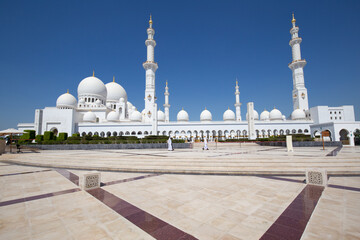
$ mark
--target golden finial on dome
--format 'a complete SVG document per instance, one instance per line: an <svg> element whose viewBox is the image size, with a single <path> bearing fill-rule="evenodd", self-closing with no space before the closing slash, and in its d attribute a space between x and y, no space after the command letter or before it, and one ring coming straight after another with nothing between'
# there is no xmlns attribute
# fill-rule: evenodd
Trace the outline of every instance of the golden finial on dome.
<svg viewBox="0 0 360 240"><path fill-rule="evenodd" d="M168 80L166 80L166 86L168 86Z"/></svg>
<svg viewBox="0 0 360 240"><path fill-rule="evenodd" d="M294 13L292 13L292 21L290 22L295 23L296 21L296 19L294 17Z"/></svg>
<svg viewBox="0 0 360 240"><path fill-rule="evenodd" d="M94 78L94 74L95 74L93 69L93 76Z"/></svg>
<svg viewBox="0 0 360 240"><path fill-rule="evenodd" d="M69 93L69 89L67 89L67 93Z"/></svg>
<svg viewBox="0 0 360 240"><path fill-rule="evenodd" d="M231 110L229 108L228 106L228 110Z"/></svg>
<svg viewBox="0 0 360 240"><path fill-rule="evenodd" d="M206 110L207 110L206 106L205 109Z"/></svg>
<svg viewBox="0 0 360 240"><path fill-rule="evenodd" d="M238 85L238 79L236 77L236 85Z"/></svg>
<svg viewBox="0 0 360 240"><path fill-rule="evenodd" d="M113 82L115 82L115 76L113 76Z"/></svg>

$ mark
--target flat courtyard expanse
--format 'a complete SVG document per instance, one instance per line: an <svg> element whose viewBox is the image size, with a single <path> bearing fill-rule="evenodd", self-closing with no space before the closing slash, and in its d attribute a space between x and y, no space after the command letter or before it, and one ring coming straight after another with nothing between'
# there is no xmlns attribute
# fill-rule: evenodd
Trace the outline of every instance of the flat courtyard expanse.
<svg viewBox="0 0 360 240"><path fill-rule="evenodd" d="M209 151L201 150L202 145L198 144L192 149L177 149L170 153L166 149L128 150L58 151L40 151L36 153L27 152L16 154L5 154L0 156L0 239L206 239L360 239L360 147L326 148L295 148L293 153L287 153L284 147L262 147L253 144L236 144L212 144ZM307 185L303 182L305 168L326 168L330 174L327 187ZM80 190L78 184L80 175L90 170L97 169L101 172L102 187L88 192Z"/></svg>

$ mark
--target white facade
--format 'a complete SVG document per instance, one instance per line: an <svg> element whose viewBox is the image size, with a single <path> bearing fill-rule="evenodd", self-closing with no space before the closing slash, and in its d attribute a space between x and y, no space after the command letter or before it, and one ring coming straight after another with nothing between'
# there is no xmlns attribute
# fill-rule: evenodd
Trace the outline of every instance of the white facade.
<svg viewBox="0 0 360 240"><path fill-rule="evenodd" d="M43 109L36 109L34 123L18 123L19 130L32 129L38 134L42 134L46 131L66 132L70 135L74 133L108 136L131 135L141 137L148 135L167 135L177 138L201 138L206 137L211 140L215 138L223 139L249 137L254 140L254 136L249 136L249 131L255 133L256 137L263 137L299 133L315 135L321 131L328 130L331 134L331 140L343 140L347 136L353 139L353 133L356 129L360 129L360 123L355 121L353 106L330 107L326 106L319 106L309 109L307 91L305 84L303 71L306 61L301 58L300 44L302 39L298 37L298 28L293 17L292 24L290 45L292 49L292 61L289 66L293 73L293 111L288 119L277 108L270 111L265 110L259 115L255 109L256 103L250 103L251 114L247 114L247 120L242 122L239 85L237 79L235 86L235 112L228 108L223 114L223 121L213 121L213 116L209 109L203 110L198 121L189 121L189 115L184 109L178 112L176 121L170 121L169 116L170 109L168 84L166 81L164 111L159 110L156 102L155 79L155 73L158 68L157 64L154 60L154 55L156 43L154 39L155 31L152 27L152 19L150 18L145 44L147 48L147 58L143 65L145 72L145 89L144 108L141 112L129 102L125 89L114 80L106 84L93 75L84 79L79 83L77 99L68 92L61 95L56 102L56 107L47 107Z"/></svg>

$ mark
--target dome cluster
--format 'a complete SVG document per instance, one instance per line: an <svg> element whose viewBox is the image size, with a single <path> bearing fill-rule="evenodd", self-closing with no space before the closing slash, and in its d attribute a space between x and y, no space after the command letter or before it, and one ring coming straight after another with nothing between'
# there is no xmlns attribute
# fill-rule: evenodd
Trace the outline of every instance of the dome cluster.
<svg viewBox="0 0 360 240"><path fill-rule="evenodd" d="M85 78L79 83L77 91L78 93L78 100L68 92L59 96L56 102L56 107L60 109L70 109L87 110L83 115L83 122L95 122L100 120L96 113L100 110L105 110L107 114L105 118L99 121L112 122L117 122L125 120L135 122L141 122L145 120L148 113L144 110L140 113L130 101L129 103L127 94L124 88L114 80L106 84L105 84L98 78L93 75ZM254 109L254 120L267 121L282 121L287 119L278 109L275 108L270 111L264 110L259 116L258 112ZM306 120L306 115L304 111L299 109L297 109L292 112L291 117L292 120ZM200 115L200 122L212 122L212 113L205 108ZM236 115L233 110L227 109L223 114L223 121L236 121ZM177 122L189 122L189 114L183 109L178 112L177 117ZM159 109L157 112L157 118L159 122L166 122L166 116L164 112ZM246 113L246 120L248 120L248 113ZM91 112L93 108L98 110Z"/></svg>

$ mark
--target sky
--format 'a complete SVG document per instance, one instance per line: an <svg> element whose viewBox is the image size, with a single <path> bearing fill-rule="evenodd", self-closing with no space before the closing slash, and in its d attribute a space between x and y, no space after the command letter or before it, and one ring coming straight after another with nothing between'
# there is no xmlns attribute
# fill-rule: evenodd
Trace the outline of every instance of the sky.
<svg viewBox="0 0 360 240"><path fill-rule="evenodd" d="M156 40L155 59L159 66L156 72L156 92L158 105L163 111L165 83L168 79L170 98L170 120L175 122L177 113L183 108L189 113L190 120L197 121L205 107L212 112L213 120L222 120L222 114L229 108L235 111L235 78L239 80L242 117L245 120L246 102L254 102L254 108L260 113L265 109L270 110L275 107L288 117L292 111L292 73L288 66L292 59L290 43L291 14L295 12L296 24L300 27L299 35L304 40L301 44L302 57L308 62L304 69L305 85L308 91L310 107L322 105L333 106L354 105L356 119L360 120L360 76L358 72L360 64L360 1L279 1L202 1L198 0L170 1L66 1L35 1L0 0L0 86L2 103L0 107L0 129L16 127L18 123L33 123L35 109L56 106L56 98L68 90L77 98L77 85L95 70L95 75L105 83L111 82L113 77L125 88L129 100L140 112L144 107L145 72L141 64L146 60L146 31L150 14L152 14Z"/></svg>

